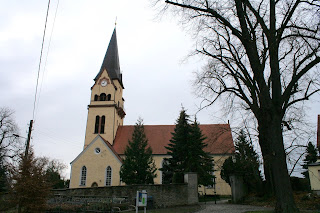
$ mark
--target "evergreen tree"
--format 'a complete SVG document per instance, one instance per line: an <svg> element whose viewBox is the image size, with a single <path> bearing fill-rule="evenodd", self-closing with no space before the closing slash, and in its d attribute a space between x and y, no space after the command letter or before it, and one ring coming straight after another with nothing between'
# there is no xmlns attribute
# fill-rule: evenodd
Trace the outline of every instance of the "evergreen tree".
<svg viewBox="0 0 320 213"><path fill-rule="evenodd" d="M61 175L63 171L66 167L67 166L57 160L50 160L48 163L46 170L45 169L46 173L47 181L53 189L58 189L67 188L66 185L65 181L61 176Z"/></svg>
<svg viewBox="0 0 320 213"><path fill-rule="evenodd" d="M172 174L172 182L177 183L181 183L185 180L183 180L184 173L189 172L194 172L198 174L198 183L204 185L213 185L213 160L208 153L204 152L203 148L204 149L207 145L203 142L206 138L202 133L199 127L199 124L195 121L191 126L189 117L183 108L180 113L179 117L176 122L176 126L173 133L170 142L166 148L168 150L167 154L171 156L171 158L165 159L165 165L162 169L163 172L169 176Z"/></svg>
<svg viewBox="0 0 320 213"><path fill-rule="evenodd" d="M173 171L170 166L170 163L168 158L164 158L162 166L163 167L159 169L162 171L162 184L169 184L173 182Z"/></svg>
<svg viewBox="0 0 320 213"><path fill-rule="evenodd" d="M18 212L41 212L45 211L47 199L50 192L50 188L47 181L45 168L48 161L46 158L35 158L32 150L30 150L27 157L21 155L20 161L18 167L11 168L12 180L12 189L10 192L12 199L12 203L19 205Z"/></svg>
<svg viewBox="0 0 320 213"><path fill-rule="evenodd" d="M213 176L214 167L213 160L209 153L205 152L204 149L208 145L203 142L206 138L202 133L196 120L195 121L191 126L191 130L188 153L189 155L189 162L187 166L187 171L194 172L198 173L198 180L199 184L206 186L211 185L213 185L213 181L214 175Z"/></svg>
<svg viewBox="0 0 320 213"><path fill-rule="evenodd" d="M188 148L190 137L191 127L189 123L189 117L186 113L184 109L180 113L179 118L177 119L175 128L171 138L170 142L166 148L168 151L166 153L172 157L167 159L168 163L168 167L166 172L173 174L172 181L174 183L184 183L184 172L186 172L188 168Z"/></svg>
<svg viewBox="0 0 320 213"><path fill-rule="evenodd" d="M259 166L260 166L258 154L255 151L252 143L248 141L245 132L241 130L237 139L236 138L235 150L236 148L235 156L227 158L223 164L221 172L221 176L226 182L230 184L230 180L229 179L230 175L242 176L247 187L250 192L261 192L262 182Z"/></svg>
<svg viewBox="0 0 320 213"><path fill-rule="evenodd" d="M304 161L303 159L304 164L303 165L303 169L305 169L305 171L301 173L303 174L305 178L309 179L308 167L307 165L311 163L313 163L317 161L317 155L318 151L316 147L310 142L309 142L306 149L306 155Z"/></svg>
<svg viewBox="0 0 320 213"><path fill-rule="evenodd" d="M152 157L152 150L150 146L148 146L148 139L147 139L144 131L144 127L142 119L139 119L134 127L134 131L132 135L132 141L129 140L129 144L126 148L125 153L125 157L123 161L123 164L120 170L120 176L123 182L127 184L153 184L155 176L156 169L154 161Z"/></svg>

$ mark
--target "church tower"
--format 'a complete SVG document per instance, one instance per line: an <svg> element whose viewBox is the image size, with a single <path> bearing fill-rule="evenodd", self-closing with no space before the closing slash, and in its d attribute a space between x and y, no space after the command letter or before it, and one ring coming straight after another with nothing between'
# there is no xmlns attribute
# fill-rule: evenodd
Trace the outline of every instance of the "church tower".
<svg viewBox="0 0 320 213"><path fill-rule="evenodd" d="M94 84L91 88L91 96L90 103L88 106L88 113L86 131L84 149L88 146L98 134L112 145L119 125L123 125L123 118L125 117L123 93L124 85L123 87L122 76L120 69L116 32L116 28L115 28L109 43L100 71L94 79Z"/></svg>

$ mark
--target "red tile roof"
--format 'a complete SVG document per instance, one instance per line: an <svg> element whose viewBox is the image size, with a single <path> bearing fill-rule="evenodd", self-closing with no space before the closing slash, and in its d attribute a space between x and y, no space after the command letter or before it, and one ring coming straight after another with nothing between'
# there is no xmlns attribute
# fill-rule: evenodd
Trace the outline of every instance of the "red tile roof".
<svg viewBox="0 0 320 213"><path fill-rule="evenodd" d="M199 125L202 132L207 138L205 141L208 145L205 149L205 151L214 154L229 154L234 152L234 146L230 126L229 124L210 124L206 125ZM166 147L170 142L172 135L171 133L174 131L175 125L144 125L145 133L148 139L148 142L152 149L154 154L166 154L167 152ZM119 154L124 154L125 149L128 144L128 140L131 140L134 126L119 126L116 135L113 146L114 150Z"/></svg>

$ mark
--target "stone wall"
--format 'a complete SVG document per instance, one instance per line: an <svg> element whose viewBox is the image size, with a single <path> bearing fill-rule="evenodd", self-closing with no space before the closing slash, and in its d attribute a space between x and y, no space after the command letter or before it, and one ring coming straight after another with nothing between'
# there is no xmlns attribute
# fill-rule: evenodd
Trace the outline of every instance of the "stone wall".
<svg viewBox="0 0 320 213"><path fill-rule="evenodd" d="M197 176L195 173L185 174L185 183L179 184L166 184L144 185L137 185L115 186L105 187L83 188L78 188L61 190L57 190L53 191L55 197L61 196L74 197L90 197L90 196L102 198L102 197L109 198L117 198L126 197L133 206L137 191L146 190L148 195L148 197L152 195L153 203L154 208L161 208L170 206L187 205L198 204L197 181Z"/></svg>

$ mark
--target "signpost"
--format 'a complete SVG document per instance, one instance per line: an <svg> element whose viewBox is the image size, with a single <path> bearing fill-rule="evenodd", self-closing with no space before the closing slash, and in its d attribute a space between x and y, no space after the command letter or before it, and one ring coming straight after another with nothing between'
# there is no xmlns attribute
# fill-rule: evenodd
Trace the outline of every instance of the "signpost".
<svg viewBox="0 0 320 213"><path fill-rule="evenodd" d="M144 207L144 213L146 213L147 201L147 191L145 190L141 190L143 191L137 191L136 202L136 213L138 213L138 207Z"/></svg>

